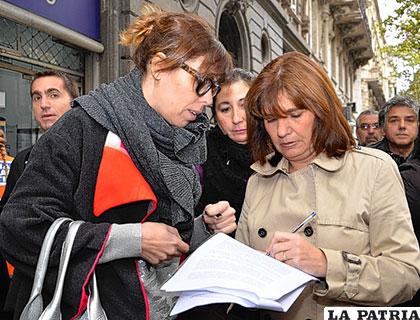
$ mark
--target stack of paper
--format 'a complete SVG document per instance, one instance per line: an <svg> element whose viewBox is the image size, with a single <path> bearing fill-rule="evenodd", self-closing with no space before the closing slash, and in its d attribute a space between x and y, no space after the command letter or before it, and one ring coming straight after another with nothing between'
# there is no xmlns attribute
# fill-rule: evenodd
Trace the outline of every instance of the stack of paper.
<svg viewBox="0 0 420 320"><path fill-rule="evenodd" d="M259 308L280 311L287 311L300 294L308 282L317 279L297 269L287 265L247 246L220 232L212 237L202 245L184 262L173 276L162 286L161 290L179 295L178 301L171 312L171 316L200 305L215 303L236 303L248 308Z"/></svg>

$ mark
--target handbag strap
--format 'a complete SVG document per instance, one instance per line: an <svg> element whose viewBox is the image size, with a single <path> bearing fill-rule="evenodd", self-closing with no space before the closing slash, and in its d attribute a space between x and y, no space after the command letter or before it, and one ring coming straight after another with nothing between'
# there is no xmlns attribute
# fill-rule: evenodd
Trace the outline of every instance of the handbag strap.
<svg viewBox="0 0 420 320"><path fill-rule="evenodd" d="M62 224L67 221L72 221L68 218L62 217L55 220L51 225L45 236L38 259L35 274L32 288L31 292L30 297L21 314L20 320L25 320L38 319L42 312L43 308L43 301L41 293L45 276L48 266L49 258L53 242L57 232Z"/></svg>
<svg viewBox="0 0 420 320"><path fill-rule="evenodd" d="M72 249L77 232L83 221L74 221L70 223L68 232L62 248L59 267L56 285L53 297L49 305L45 309L38 320L61 320L61 312L60 307L66 272L68 265Z"/></svg>
<svg viewBox="0 0 420 320"><path fill-rule="evenodd" d="M88 303L87 310L88 319L93 320L107 320L107 317L104 309L103 308L100 300L96 277L95 273L93 273L92 278L92 280L89 287L89 299Z"/></svg>

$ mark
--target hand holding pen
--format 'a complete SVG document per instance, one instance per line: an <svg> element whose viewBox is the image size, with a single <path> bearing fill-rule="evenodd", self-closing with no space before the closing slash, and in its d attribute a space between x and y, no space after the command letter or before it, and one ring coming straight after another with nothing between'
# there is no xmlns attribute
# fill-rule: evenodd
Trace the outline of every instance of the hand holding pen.
<svg viewBox="0 0 420 320"><path fill-rule="evenodd" d="M293 228L292 227L291 233L296 233L298 231L314 219L317 215L318 214L314 211L312 211L307 218Z"/></svg>
<svg viewBox="0 0 420 320"><path fill-rule="evenodd" d="M312 212L309 216L300 223L290 230L292 232L284 232L276 231L274 234L266 251L268 255L276 259L310 274L319 277L325 277L327 268L327 261L323 251L318 248L306 239L310 239L302 236L296 233L311 221L317 216L316 212Z"/></svg>
<svg viewBox="0 0 420 320"><path fill-rule="evenodd" d="M208 230L214 233L222 232L228 234L232 233L237 227L236 223L235 210L230 206L229 202L225 201L219 201L218 203L212 204L207 205L204 210L203 219L207 226Z"/></svg>
<svg viewBox="0 0 420 320"><path fill-rule="evenodd" d="M292 228L290 232L292 233L296 233L298 231L315 218L317 214L316 213L315 211L312 211L307 218L305 218L302 222L298 224L294 227ZM268 250L266 254L269 256L271 256L271 252L269 251ZM285 260L287 260L286 258Z"/></svg>

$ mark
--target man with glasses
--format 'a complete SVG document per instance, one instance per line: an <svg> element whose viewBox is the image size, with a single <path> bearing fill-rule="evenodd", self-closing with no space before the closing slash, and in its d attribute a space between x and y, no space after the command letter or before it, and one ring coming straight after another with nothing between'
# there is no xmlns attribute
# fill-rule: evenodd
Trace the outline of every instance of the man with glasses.
<svg viewBox="0 0 420 320"><path fill-rule="evenodd" d="M356 120L356 135L360 146L366 146L375 143L379 141L383 138L383 134L381 129L379 125L379 116L377 111L372 110L368 109L360 113Z"/></svg>
<svg viewBox="0 0 420 320"><path fill-rule="evenodd" d="M385 136L383 140L369 146L370 147L382 150L391 155L398 165L403 163L410 158L414 151L415 140L417 139L418 133L418 127L419 121L418 117L419 111L419 104L415 101L407 97L396 96L385 103L380 112L379 120L379 124L382 128Z"/></svg>

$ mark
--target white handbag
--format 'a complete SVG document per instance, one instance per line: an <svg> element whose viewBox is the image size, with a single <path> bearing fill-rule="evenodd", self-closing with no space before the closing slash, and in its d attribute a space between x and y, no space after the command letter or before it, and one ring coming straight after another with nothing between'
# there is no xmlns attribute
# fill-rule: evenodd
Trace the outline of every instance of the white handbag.
<svg viewBox="0 0 420 320"><path fill-rule="evenodd" d="M44 239L38 261L30 297L20 317L20 320L61 320L62 318L60 307L64 283L65 276L73 244L78 230L83 221L73 221L70 223L68 232L62 247L59 267L55 290L53 297L49 305L44 310L42 295L41 295L43 283L48 266L48 262L51 249L55 236L60 226L66 221L72 221L69 218L59 218L53 222ZM79 319L88 320L106 320L107 316L100 302L95 274L93 274L92 279L89 285L89 294L87 310Z"/></svg>

